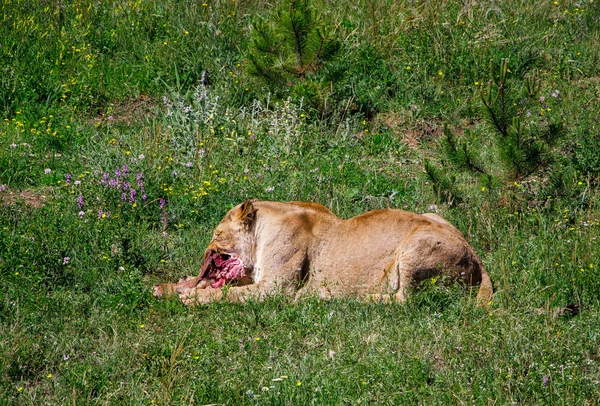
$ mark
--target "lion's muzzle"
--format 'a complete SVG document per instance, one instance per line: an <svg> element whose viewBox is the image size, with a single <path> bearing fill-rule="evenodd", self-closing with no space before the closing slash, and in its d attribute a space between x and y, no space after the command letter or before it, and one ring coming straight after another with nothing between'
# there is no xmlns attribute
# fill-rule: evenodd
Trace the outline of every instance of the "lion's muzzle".
<svg viewBox="0 0 600 406"><path fill-rule="evenodd" d="M227 254L222 254L212 250L207 250L200 275L200 279L205 280L209 280L211 288L218 288L227 283L237 282L246 276L246 268L243 262L240 258Z"/></svg>

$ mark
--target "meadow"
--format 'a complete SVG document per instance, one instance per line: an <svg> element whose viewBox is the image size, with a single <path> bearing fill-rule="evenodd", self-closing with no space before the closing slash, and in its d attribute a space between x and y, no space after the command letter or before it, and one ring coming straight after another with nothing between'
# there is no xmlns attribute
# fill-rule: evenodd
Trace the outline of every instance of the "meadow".
<svg viewBox="0 0 600 406"><path fill-rule="evenodd" d="M291 2L220 0L78 0L67 2L4 0L0 5L0 251L0 404L29 405L150 404L167 405L492 404L600 405L600 0L474 1L312 1L310 19L304 15L306 44L295 48L289 28ZM157 300L152 295L152 285L197 273L214 227L231 207L245 199L318 201L343 218L385 207L421 212L436 211L458 227L482 258L496 289L488 307L476 307L475 292L431 278L403 304L364 303L353 298L329 301L310 298L295 303L284 296L240 304L220 302L188 309L175 299Z"/></svg>

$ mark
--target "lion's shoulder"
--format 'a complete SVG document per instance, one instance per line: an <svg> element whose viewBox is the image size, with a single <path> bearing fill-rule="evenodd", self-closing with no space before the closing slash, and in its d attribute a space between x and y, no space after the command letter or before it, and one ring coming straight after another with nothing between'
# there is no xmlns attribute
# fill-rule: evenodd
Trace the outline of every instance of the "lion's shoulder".
<svg viewBox="0 0 600 406"><path fill-rule="evenodd" d="M326 207L320 204L311 202L296 201L292 201L288 204L300 207L306 209L311 210L325 214L335 216L333 212Z"/></svg>
<svg viewBox="0 0 600 406"><path fill-rule="evenodd" d="M334 213L324 206L315 203L296 201L284 202L258 201L253 203L257 210L257 220L260 221L262 232L269 233L291 232L300 235L310 235L312 239L325 233L327 229L341 221Z"/></svg>
<svg viewBox="0 0 600 406"><path fill-rule="evenodd" d="M321 204L301 201L280 202L268 201L253 201L254 206L265 215L270 216L284 216L284 217L308 214L324 217L338 217L330 210Z"/></svg>

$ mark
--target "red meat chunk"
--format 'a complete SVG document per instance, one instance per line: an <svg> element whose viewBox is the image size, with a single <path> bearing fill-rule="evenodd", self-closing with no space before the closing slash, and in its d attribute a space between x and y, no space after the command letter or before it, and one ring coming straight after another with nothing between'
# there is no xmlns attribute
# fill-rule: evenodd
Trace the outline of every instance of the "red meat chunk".
<svg viewBox="0 0 600 406"><path fill-rule="evenodd" d="M242 260L239 258L227 255L223 255L215 252L212 252L205 260L205 264L202 268L206 268L201 277L201 279L210 279L212 288L218 288L227 283L237 281L245 277L245 267Z"/></svg>

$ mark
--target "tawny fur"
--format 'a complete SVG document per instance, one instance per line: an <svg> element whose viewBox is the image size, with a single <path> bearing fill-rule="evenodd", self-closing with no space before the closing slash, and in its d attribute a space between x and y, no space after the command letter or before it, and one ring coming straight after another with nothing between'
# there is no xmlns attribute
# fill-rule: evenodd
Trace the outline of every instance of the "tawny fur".
<svg viewBox="0 0 600 406"><path fill-rule="evenodd" d="M378 300L404 301L411 287L420 281L435 276L446 275L462 280L471 285L480 284L477 300L485 305L490 299L493 292L491 281L480 260L458 229L436 214L419 214L393 209L376 210L345 220L339 218L322 205L303 202L246 201L230 210L218 226L205 254L204 271L209 253L216 252L240 257L247 268L248 277L227 289L215 289L199 276L185 279L173 284L163 284L155 286L155 295L177 294L185 304L203 303L224 298L231 301L242 301L251 297L259 299L275 292L282 292L299 297L306 294L317 294L324 299L351 295Z"/></svg>

